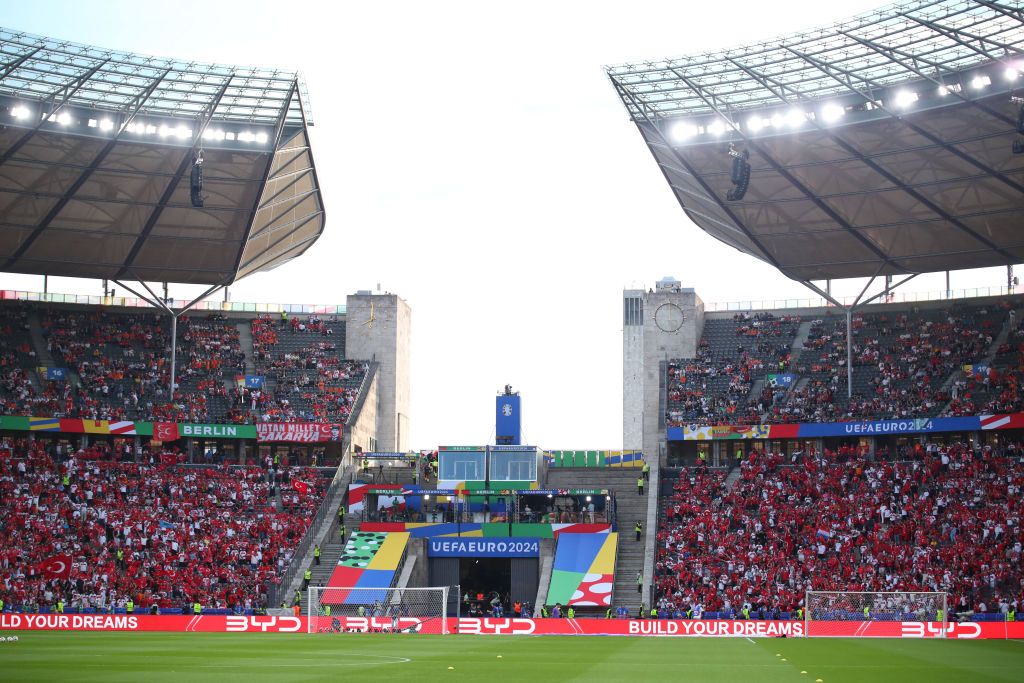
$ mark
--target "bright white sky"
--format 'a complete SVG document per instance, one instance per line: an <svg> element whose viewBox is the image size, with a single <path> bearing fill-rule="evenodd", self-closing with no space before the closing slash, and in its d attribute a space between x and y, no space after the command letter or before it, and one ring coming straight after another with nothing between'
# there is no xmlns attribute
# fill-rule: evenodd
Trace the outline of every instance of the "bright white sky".
<svg viewBox="0 0 1024 683"><path fill-rule="evenodd" d="M306 75L314 112L313 147L328 216L325 234L307 254L273 272L252 276L230 289L233 301L341 304L355 290L381 288L406 298L413 310L412 447L492 442L495 394L508 382L523 395L525 440L547 448L621 448L621 290L651 286L664 275L674 276L708 302L811 295L766 265L707 236L687 220L604 74L602 65L685 54L752 42L827 24L879 6L880 0L757 2L551 2L237 2L178 0L172 2L54 1L5 2L0 12L2 26L110 48L210 62L298 68ZM953 288L1005 285L1005 269L953 273ZM101 294L99 282L53 277L49 291ZM43 278L0 274L0 287L41 291ZM943 290L942 275L911 282L907 291ZM848 282L834 291L855 294L863 283ZM194 290L172 286L171 295L181 299Z"/></svg>

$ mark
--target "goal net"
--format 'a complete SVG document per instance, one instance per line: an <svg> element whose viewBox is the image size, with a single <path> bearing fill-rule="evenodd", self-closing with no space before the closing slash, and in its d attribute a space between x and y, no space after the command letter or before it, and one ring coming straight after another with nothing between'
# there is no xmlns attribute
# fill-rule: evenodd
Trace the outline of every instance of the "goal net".
<svg viewBox="0 0 1024 683"><path fill-rule="evenodd" d="M446 634L447 630L447 604L449 587L395 588L328 587L309 587L307 604L308 628L310 633L342 633L361 632Z"/></svg>
<svg viewBox="0 0 1024 683"><path fill-rule="evenodd" d="M804 615L806 636L865 637L945 637L947 624L946 593L938 592L843 592L807 591Z"/></svg>

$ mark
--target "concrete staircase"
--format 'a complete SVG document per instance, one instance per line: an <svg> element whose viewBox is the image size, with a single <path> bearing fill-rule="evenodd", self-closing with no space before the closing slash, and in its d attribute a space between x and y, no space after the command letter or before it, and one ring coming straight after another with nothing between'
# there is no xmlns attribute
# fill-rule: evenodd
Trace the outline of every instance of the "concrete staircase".
<svg viewBox="0 0 1024 683"><path fill-rule="evenodd" d="M791 345L791 361L790 366L794 366L802 353L805 344L809 337L811 325L811 321L803 321L798 328L797 333Z"/></svg>
<svg viewBox="0 0 1024 683"><path fill-rule="evenodd" d="M41 321L38 309L33 308L29 310L28 319L33 347L36 353L37 366L48 367L54 367L57 365L47 347L47 343L42 332L42 328Z"/></svg>
<svg viewBox="0 0 1024 683"><path fill-rule="evenodd" d="M245 356L245 373L251 375L255 375L255 364L253 354L253 339L251 333L251 325L247 322L236 324L239 335L239 342L242 350Z"/></svg>
<svg viewBox="0 0 1024 683"><path fill-rule="evenodd" d="M654 509L648 507L652 497L656 500L657 483L656 468L652 468L651 479L645 487L645 495L638 495L636 483L641 474L641 469L553 468L548 471L546 488L603 488L614 492L617 505L617 529L619 533L613 601L614 607L625 606L633 614L637 614L643 595L637 591L636 573L643 572L646 586L650 584L652 562L647 562L647 548L649 544L653 558L653 544L646 541L654 538L655 524L648 521ZM635 540L634 525L637 520L641 521L644 531L639 542Z"/></svg>
<svg viewBox="0 0 1024 683"><path fill-rule="evenodd" d="M736 483L741 478L742 472L740 467L733 467L730 471L723 483L723 485L727 491L731 491L735 487Z"/></svg>

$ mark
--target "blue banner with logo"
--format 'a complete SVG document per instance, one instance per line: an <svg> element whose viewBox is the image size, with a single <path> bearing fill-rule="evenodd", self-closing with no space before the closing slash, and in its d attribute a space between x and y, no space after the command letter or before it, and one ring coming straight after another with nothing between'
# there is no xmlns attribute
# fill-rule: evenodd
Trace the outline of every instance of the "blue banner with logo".
<svg viewBox="0 0 1024 683"><path fill-rule="evenodd" d="M496 397L496 444L517 445L522 443L521 436L521 403L520 396L515 394L503 394Z"/></svg>
<svg viewBox="0 0 1024 683"><path fill-rule="evenodd" d="M540 551L538 538L498 537L436 537L428 539L428 557L491 557L516 558L539 557Z"/></svg>
<svg viewBox="0 0 1024 683"><path fill-rule="evenodd" d="M265 381L264 376L250 375L245 375L245 388L254 389L263 389Z"/></svg>
<svg viewBox="0 0 1024 683"><path fill-rule="evenodd" d="M46 380L51 381L66 381L68 372L67 368L45 367L38 368L40 375L45 377Z"/></svg>
<svg viewBox="0 0 1024 683"><path fill-rule="evenodd" d="M814 424L806 423L800 424L798 438L844 436L875 436L895 434L908 434L938 432L974 431L980 430L980 417L927 418L883 420L855 422Z"/></svg>

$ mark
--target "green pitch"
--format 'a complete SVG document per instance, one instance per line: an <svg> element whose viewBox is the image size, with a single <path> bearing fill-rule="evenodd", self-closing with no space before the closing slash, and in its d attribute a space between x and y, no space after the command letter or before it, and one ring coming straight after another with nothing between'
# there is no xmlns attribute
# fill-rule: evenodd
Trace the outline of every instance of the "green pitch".
<svg viewBox="0 0 1024 683"><path fill-rule="evenodd" d="M147 633L99 633L7 632L0 636L18 635L19 642L0 642L0 681L168 681L194 683L205 681L317 681L321 680L402 681L481 681L485 683L571 681L696 681L824 683L938 681L1019 681L1024 679L1024 641L948 641L934 640L683 638L366 635Z"/></svg>

